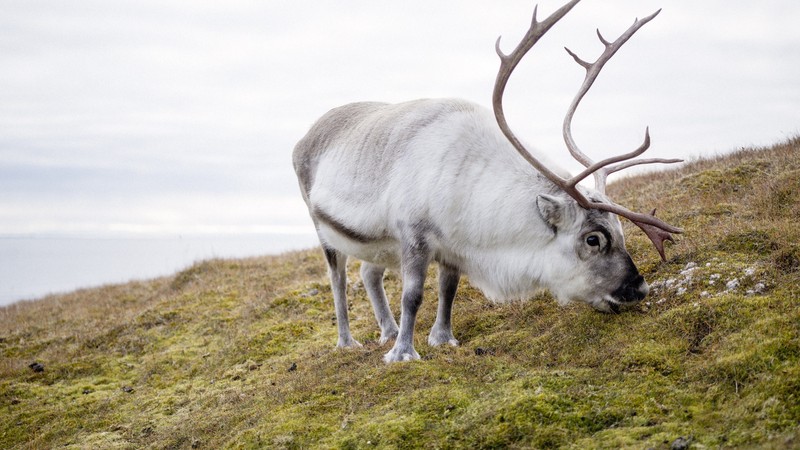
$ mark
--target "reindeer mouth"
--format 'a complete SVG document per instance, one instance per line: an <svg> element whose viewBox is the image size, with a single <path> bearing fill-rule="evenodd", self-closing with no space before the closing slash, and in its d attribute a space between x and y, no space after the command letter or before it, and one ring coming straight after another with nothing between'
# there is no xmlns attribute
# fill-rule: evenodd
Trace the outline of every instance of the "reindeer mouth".
<svg viewBox="0 0 800 450"><path fill-rule="evenodd" d="M602 297L591 301L589 303L596 311L604 313L612 313L617 314L621 312L621 307L623 306L620 302L609 295L606 295Z"/></svg>
<svg viewBox="0 0 800 450"><path fill-rule="evenodd" d="M598 308L598 310L608 313L618 314L621 312L623 304L621 302L610 295L607 295L603 297L601 304L603 307L602 309Z"/></svg>
<svg viewBox="0 0 800 450"><path fill-rule="evenodd" d="M611 295L604 296L602 300L596 304L593 305L597 310L602 312L618 314L629 307L638 304L643 299L646 294L645 295L637 296L631 300L624 300L616 298Z"/></svg>

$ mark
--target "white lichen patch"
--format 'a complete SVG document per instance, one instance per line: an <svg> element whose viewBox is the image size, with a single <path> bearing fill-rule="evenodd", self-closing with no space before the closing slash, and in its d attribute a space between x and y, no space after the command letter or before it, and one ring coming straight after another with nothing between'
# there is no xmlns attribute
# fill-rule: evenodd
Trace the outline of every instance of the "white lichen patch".
<svg viewBox="0 0 800 450"><path fill-rule="evenodd" d="M699 292L695 298L700 299L709 298L719 295L733 293L748 295L757 295L766 292L767 286L765 281L759 279L759 266L720 262L717 257L703 263L689 262L679 271L678 276L651 282L650 286L653 297L658 298L655 304L661 304L671 298L676 297L692 296L692 292ZM651 302L647 302L647 306L653 305Z"/></svg>

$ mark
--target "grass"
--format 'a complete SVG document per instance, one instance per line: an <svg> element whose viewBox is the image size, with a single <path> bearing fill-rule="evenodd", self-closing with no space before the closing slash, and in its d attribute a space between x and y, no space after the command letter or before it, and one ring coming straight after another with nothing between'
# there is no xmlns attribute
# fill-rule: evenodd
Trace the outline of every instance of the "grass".
<svg viewBox="0 0 800 450"><path fill-rule="evenodd" d="M643 304L619 315L602 315L581 304L559 307L547 293L523 303L494 306L464 280L455 301L454 326L459 348L430 348L424 340L435 314L435 276L431 276L417 326L417 348L424 360L386 366L380 359L389 347L377 345L379 333L355 263L350 265L351 326L365 348L351 351L335 350L336 332L330 291L320 250L251 259L203 261L171 277L86 290L0 308L0 448L501 448L679 448L687 442L690 448L800 448L800 229L800 138L766 149L746 149L716 158L693 161L679 169L624 179L609 186L611 197L638 211L658 206L660 216L687 229L662 263L644 236L626 225L630 251L654 289ZM385 285L396 311L400 288L398 276L389 274ZM36 361L44 370L29 367Z"/></svg>

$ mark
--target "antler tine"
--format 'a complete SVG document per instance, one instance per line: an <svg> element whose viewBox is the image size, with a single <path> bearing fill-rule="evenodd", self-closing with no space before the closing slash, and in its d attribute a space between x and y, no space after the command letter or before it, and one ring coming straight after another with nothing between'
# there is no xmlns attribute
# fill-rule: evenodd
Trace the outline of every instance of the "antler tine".
<svg viewBox="0 0 800 450"><path fill-rule="evenodd" d="M599 162L595 163L590 160L575 146L575 151L579 153L589 164L577 158L586 168L585 170L571 178L568 183L574 186L585 178L590 175L595 175L595 188L599 191L605 193L605 182L608 174L605 170L605 166L619 162L629 160L638 156L645 152L650 147L650 142L649 127L646 129L644 141L642 145L633 151L628 153L607 158ZM572 139L570 132L570 140Z"/></svg>
<svg viewBox="0 0 800 450"><path fill-rule="evenodd" d="M668 164L679 163L685 161L682 159L673 159L651 158L646 159L630 160L616 165L610 166L605 168L605 171L609 174L631 167L638 165L651 164L657 163L664 164Z"/></svg>
<svg viewBox="0 0 800 450"><path fill-rule="evenodd" d="M674 233L678 234L683 233L683 229L671 225L655 217L655 208L650 214L636 213L614 203L592 203L591 208L607 211L618 215L627 218L641 229L649 238L658 252L662 260L666 261L664 251L663 242L667 240L674 242L671 234Z"/></svg>
<svg viewBox="0 0 800 450"><path fill-rule="evenodd" d="M636 160L632 159L640 155L649 148L650 143L649 128L646 130L644 143L637 149L629 153L611 157L590 165L583 171L570 179L569 184L573 185L578 183L590 175L595 175L595 189L601 192L605 193L605 188L607 176L615 172L637 165L659 163L667 164L683 162L683 159L673 159L649 158ZM621 163L610 166L617 162Z"/></svg>
<svg viewBox="0 0 800 450"><path fill-rule="evenodd" d="M581 0L572 0L553 13L541 23L537 19L538 4L534 9L531 25L523 38L514 50L508 56L500 50L500 36L496 42L495 49L501 61L500 68L498 72L493 93L493 107L496 119L502 131L523 158L557 186L564 188L566 180L557 175L536 159L530 153L509 128L504 112L502 101L503 94L509 78L511 74L523 57L553 25L571 10Z"/></svg>
<svg viewBox="0 0 800 450"><path fill-rule="evenodd" d="M665 164L679 163L685 161L682 159L673 159L651 158L646 159L630 160L614 165L605 167L601 169L606 174L602 177L596 177L596 188L598 191L605 192L605 184L607 176L615 172L634 166L639 165L659 163ZM598 186L598 181L602 182L602 184Z"/></svg>
<svg viewBox="0 0 800 450"><path fill-rule="evenodd" d="M660 256L662 261L666 261L663 242L667 240L674 243L674 240L669 232L652 225L631 220L636 225L646 234L653 244ZM655 217L655 208L650 215ZM676 233L683 232L680 229Z"/></svg>
<svg viewBox="0 0 800 450"><path fill-rule="evenodd" d="M615 42L608 42L597 29L597 36L606 49L594 63L587 63L570 50L566 49L569 55L580 65L586 69L586 74L583 84L574 98L565 116L562 129L563 138L572 156L587 169L569 180L568 183L574 186L589 175L593 174L595 178L596 189L604 192L605 180L609 172L600 169L610 164L634 158L648 149L650 141L649 130L646 131L644 142L639 148L629 153L604 160L599 163L594 163L586 154L581 151L575 142L571 130L571 125L576 109L585 95L591 87L604 66L622 46L626 42L643 26L657 16L661 11L660 9L654 13L640 20L636 19L633 24Z"/></svg>

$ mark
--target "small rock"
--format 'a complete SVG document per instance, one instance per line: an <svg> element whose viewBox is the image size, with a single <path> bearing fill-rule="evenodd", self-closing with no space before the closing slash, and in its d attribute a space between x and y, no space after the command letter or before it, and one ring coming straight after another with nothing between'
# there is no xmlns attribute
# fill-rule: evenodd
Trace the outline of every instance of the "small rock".
<svg viewBox="0 0 800 450"><path fill-rule="evenodd" d="M128 386L124 386L120 389L124 392L129 394L134 392L134 390L132 387Z"/></svg>
<svg viewBox="0 0 800 450"><path fill-rule="evenodd" d="M692 439L691 437L687 438L683 437L680 437L673 441L670 447L671 450L688 450L690 447Z"/></svg>
<svg viewBox="0 0 800 450"><path fill-rule="evenodd" d="M684 270L692 269L697 267L697 263L693 262L688 262L684 268Z"/></svg>
<svg viewBox="0 0 800 450"><path fill-rule="evenodd" d="M492 349L488 349L480 347L476 347L474 351L475 355L477 356L490 355L494 355L494 350Z"/></svg>
<svg viewBox="0 0 800 450"><path fill-rule="evenodd" d="M754 267L750 267L746 269L745 268L744 274L747 276L751 276L755 274L756 270L756 268Z"/></svg>
<svg viewBox="0 0 800 450"><path fill-rule="evenodd" d="M739 287L739 281L737 278L733 278L726 283L726 289L731 290L733 290Z"/></svg>
<svg viewBox="0 0 800 450"><path fill-rule="evenodd" d="M45 368L44 367L43 365L37 362L34 362L29 365L30 370L31 369L37 373L43 372Z"/></svg>
<svg viewBox="0 0 800 450"><path fill-rule="evenodd" d="M288 369L288 372L292 372L297 370L297 365L294 361Z"/></svg>

